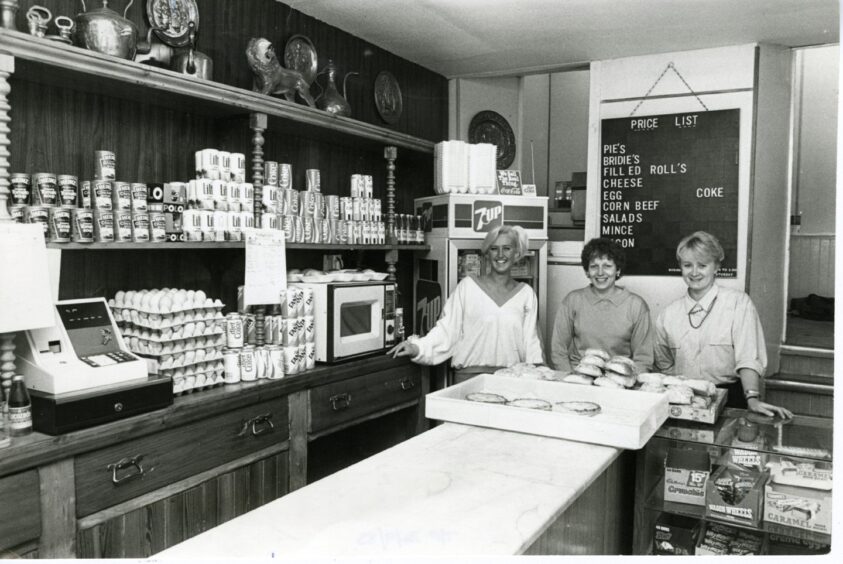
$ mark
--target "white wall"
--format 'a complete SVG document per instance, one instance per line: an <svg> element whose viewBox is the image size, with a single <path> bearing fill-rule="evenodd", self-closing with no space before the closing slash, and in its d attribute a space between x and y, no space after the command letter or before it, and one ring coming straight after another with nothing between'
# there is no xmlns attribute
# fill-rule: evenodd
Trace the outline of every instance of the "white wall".
<svg viewBox="0 0 843 564"><path fill-rule="evenodd" d="M548 172L548 187L552 192L556 181L570 180L573 172L587 171L588 147L587 139L589 123L589 78L590 74L588 70L555 73L550 75L551 84L550 105L549 109L550 145Z"/></svg>
<svg viewBox="0 0 843 564"><path fill-rule="evenodd" d="M516 139L516 155L510 168L517 168L522 154L522 148L518 142L521 125L519 118L520 104L520 79L513 77L501 78L469 79L454 79L449 82L449 139L456 139L468 141L468 130L472 118L480 111L491 110L500 114L506 119L513 131Z"/></svg>

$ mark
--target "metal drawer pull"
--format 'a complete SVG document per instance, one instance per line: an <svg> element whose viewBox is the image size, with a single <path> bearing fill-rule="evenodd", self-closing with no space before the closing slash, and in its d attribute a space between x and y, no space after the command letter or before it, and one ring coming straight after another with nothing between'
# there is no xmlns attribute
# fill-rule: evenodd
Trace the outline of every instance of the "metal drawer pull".
<svg viewBox="0 0 843 564"><path fill-rule="evenodd" d="M238 436L243 436L249 433L253 436L258 436L267 432L271 432L274 428L274 425L271 420L272 416L272 413L266 413L244 421L241 430L238 434Z"/></svg>
<svg viewBox="0 0 843 564"><path fill-rule="evenodd" d="M147 471L140 465L144 455L137 455L133 457L122 459L116 463L109 464L107 469L112 471L112 481L115 486L143 476ZM118 471L124 470L132 467L136 469L133 473L129 473L119 479L117 475Z"/></svg>
<svg viewBox="0 0 843 564"><path fill-rule="evenodd" d="M400 382L400 386L402 390L409 390L415 387L415 383L412 378L408 377L406 378L401 380Z"/></svg>
<svg viewBox="0 0 843 564"><path fill-rule="evenodd" d="M345 409L349 407L351 402L351 395L347 393L342 393L330 397L329 401L333 410L338 411Z"/></svg>

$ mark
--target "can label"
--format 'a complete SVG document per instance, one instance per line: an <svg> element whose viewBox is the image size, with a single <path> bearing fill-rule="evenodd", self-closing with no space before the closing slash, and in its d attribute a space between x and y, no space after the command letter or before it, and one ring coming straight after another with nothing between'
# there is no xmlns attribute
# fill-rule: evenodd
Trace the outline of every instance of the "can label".
<svg viewBox="0 0 843 564"><path fill-rule="evenodd" d="M78 180L76 176L70 175L59 175L57 178L58 190L60 205L67 206L71 206L75 207L79 205L78 198Z"/></svg>
<svg viewBox="0 0 843 564"><path fill-rule="evenodd" d="M33 429L32 428L32 419L31 406L29 405L23 407L8 407L9 425L10 432L21 432Z"/></svg>
<svg viewBox="0 0 843 564"><path fill-rule="evenodd" d="M32 176L32 181L34 185L33 196L33 204L43 206L56 206L58 201L57 183L56 176L51 173L37 173Z"/></svg>
<svg viewBox="0 0 843 564"><path fill-rule="evenodd" d="M282 315L288 320L302 315L304 295L302 289L294 286L288 286L281 302Z"/></svg>
<svg viewBox="0 0 843 564"><path fill-rule="evenodd" d="M93 211L89 209L79 208L72 209L72 217L71 234L73 242L79 242L88 243L94 241L94 224Z"/></svg>
<svg viewBox="0 0 843 564"><path fill-rule="evenodd" d="M372 220L378 222L382 221L382 203L380 199L372 199Z"/></svg>
<svg viewBox="0 0 843 564"><path fill-rule="evenodd" d="M325 200L323 194L319 192L314 192L313 194L315 202L314 203L314 210L313 217L316 219L321 219L325 217Z"/></svg>
<svg viewBox="0 0 843 564"><path fill-rule="evenodd" d="M98 151L95 151L95 174L94 178L98 180L114 180L116 176L116 156L114 152L105 150Z"/></svg>
<svg viewBox="0 0 843 564"><path fill-rule="evenodd" d="M226 315L225 322L226 346L229 348L240 348L244 346L244 333L243 320L239 314L233 312Z"/></svg>
<svg viewBox="0 0 843 564"><path fill-rule="evenodd" d="M250 213L254 213L254 186L250 183L240 183L240 195L241 211L246 211Z"/></svg>
<svg viewBox="0 0 843 564"><path fill-rule="evenodd" d="M305 370L310 370L315 368L315 364L316 350L315 343L309 342L305 344L304 356L305 360Z"/></svg>
<svg viewBox="0 0 843 564"><path fill-rule="evenodd" d="M204 149L199 152L199 168L198 172L201 177L212 179L219 179L220 175L220 169L219 152L215 149Z"/></svg>
<svg viewBox="0 0 843 564"><path fill-rule="evenodd" d="M253 347L245 347L239 352L240 368L240 375L241 381L255 381L257 378L257 371L255 351Z"/></svg>
<svg viewBox="0 0 843 564"><path fill-rule="evenodd" d="M319 169L306 169L306 191L313 191L317 192L321 191L321 175Z"/></svg>
<svg viewBox="0 0 843 564"><path fill-rule="evenodd" d="M240 211L240 217L241 229L250 228L254 227L254 214L250 211Z"/></svg>
<svg viewBox="0 0 843 564"><path fill-rule="evenodd" d="M256 332L255 315L246 313L241 315L243 322L244 345L254 345L256 342Z"/></svg>
<svg viewBox="0 0 843 564"><path fill-rule="evenodd" d="M293 242L294 240L295 233L294 216L290 215L282 215L281 218L281 228L285 234L285 242Z"/></svg>
<svg viewBox="0 0 843 564"><path fill-rule="evenodd" d="M275 187L279 186L279 164L275 161L264 161L264 187L269 186Z"/></svg>
<svg viewBox="0 0 843 564"><path fill-rule="evenodd" d="M26 215L28 207L27 205L19 204L14 204L10 206L10 214L14 222L19 223L26 223Z"/></svg>
<svg viewBox="0 0 843 564"><path fill-rule="evenodd" d="M297 215L293 216L294 233L294 237L293 242L302 243L305 241L304 235L304 225L303 218Z"/></svg>
<svg viewBox="0 0 843 564"><path fill-rule="evenodd" d="M228 210L238 212L242 210L241 199L241 184L234 182L230 182L227 187Z"/></svg>
<svg viewBox="0 0 843 564"><path fill-rule="evenodd" d="M45 206L30 206L27 213L27 223L38 223L42 224L45 240L49 240L49 208Z"/></svg>
<svg viewBox="0 0 843 564"><path fill-rule="evenodd" d="M279 229L278 217L275 213L271 212L266 212L261 215L261 229L270 229L275 230Z"/></svg>
<svg viewBox="0 0 843 564"><path fill-rule="evenodd" d="M284 368L284 373L287 375L293 375L299 373L298 349L297 345L283 346Z"/></svg>
<svg viewBox="0 0 843 564"><path fill-rule="evenodd" d="M278 166L278 186L282 189L293 189L292 178L292 169L291 164L285 163L280 163Z"/></svg>
<svg viewBox="0 0 843 564"><path fill-rule="evenodd" d="M303 243L316 243L315 224L313 217L301 217L300 220L303 226Z"/></svg>
<svg viewBox="0 0 843 564"><path fill-rule="evenodd" d="M94 210L94 233L96 242L114 242L114 212L107 210Z"/></svg>
<svg viewBox="0 0 843 564"><path fill-rule="evenodd" d="M323 218L323 219L318 220L319 228L320 235L322 243L335 243L333 233L331 227L331 220Z"/></svg>
<svg viewBox="0 0 843 564"><path fill-rule="evenodd" d="M167 241L166 228L166 218L164 212L154 211L150 211L149 214L150 236L150 241L155 243Z"/></svg>
<svg viewBox="0 0 843 564"><path fill-rule="evenodd" d="M350 191L351 197L360 197L363 192L363 182L362 175L358 174L351 174Z"/></svg>
<svg viewBox="0 0 843 564"><path fill-rule="evenodd" d="M31 181L30 175L25 173L13 173L10 178L11 205L30 205Z"/></svg>
<svg viewBox="0 0 843 564"><path fill-rule="evenodd" d="M112 194L112 182L105 180L95 180L93 184L94 204L96 209L113 211Z"/></svg>
<svg viewBox="0 0 843 564"><path fill-rule="evenodd" d="M132 213L129 211L114 211L115 242L132 242Z"/></svg>
<svg viewBox="0 0 843 564"><path fill-rule="evenodd" d="M280 379L284 377L284 355L283 348L279 345L273 345L268 347L267 347L269 359L269 369L267 377L271 379Z"/></svg>
<svg viewBox="0 0 843 564"><path fill-rule="evenodd" d="M79 193L80 207L89 209L93 207L92 194L92 188L91 190L92 182L89 180L85 180L80 183Z"/></svg>
<svg viewBox="0 0 843 564"><path fill-rule="evenodd" d="M340 219L347 221L352 220L353 214L353 204L354 198L348 197L340 198Z"/></svg>
<svg viewBox="0 0 843 564"><path fill-rule="evenodd" d="M340 198L335 195L325 195L323 199L325 206L325 213L324 217L330 219L340 219Z"/></svg>
<svg viewBox="0 0 843 564"><path fill-rule="evenodd" d="M369 199L373 198L373 179L371 175L363 175L364 187L361 197Z"/></svg>
<svg viewBox="0 0 843 564"><path fill-rule="evenodd" d="M245 182L245 155L242 153L230 153L230 167L232 180L239 183Z"/></svg>
<svg viewBox="0 0 843 564"><path fill-rule="evenodd" d="M297 358L298 372L303 372L307 369L306 354L306 345L301 342L297 348Z"/></svg>
<svg viewBox="0 0 843 564"><path fill-rule="evenodd" d="M218 151L219 159L220 175L222 179L226 181L230 179L231 169L231 154L226 151Z"/></svg>
<svg viewBox="0 0 843 564"><path fill-rule="evenodd" d="M315 317L312 315L306 315L303 317L304 323L304 329L305 343L315 343Z"/></svg>
<svg viewBox="0 0 843 564"><path fill-rule="evenodd" d="M148 212L148 188L146 184L140 183L133 183L130 185L131 193L131 206L133 211L138 212Z"/></svg>
<svg viewBox="0 0 843 564"><path fill-rule="evenodd" d="M50 241L60 243L69 242L71 237L71 209L74 208L69 207L56 207L48 209L50 218L49 225L49 237Z"/></svg>
<svg viewBox="0 0 843 564"><path fill-rule="evenodd" d="M240 382L241 378L240 373L240 354L238 350L232 349L223 349L224 378L225 384L232 384Z"/></svg>
<svg viewBox="0 0 843 564"><path fill-rule="evenodd" d="M136 212L132 214L132 224L133 242L150 242L150 225L149 214L145 212Z"/></svg>
<svg viewBox="0 0 843 564"><path fill-rule="evenodd" d="M293 215L300 215L300 200L299 191L291 189L285 193L285 197L289 196L287 202L288 204L287 213Z"/></svg>
<svg viewBox="0 0 843 564"><path fill-rule="evenodd" d="M300 214L302 217L313 218L315 217L317 204L314 192L309 191L299 192L300 200Z"/></svg>
<svg viewBox="0 0 843 564"><path fill-rule="evenodd" d="M352 215L351 219L355 221L362 221L362 204L363 202L361 198L352 198Z"/></svg>
<svg viewBox="0 0 843 564"><path fill-rule="evenodd" d="M264 185L262 192L262 203L264 207L264 211L273 214L278 213L278 196L277 187L269 185Z"/></svg>

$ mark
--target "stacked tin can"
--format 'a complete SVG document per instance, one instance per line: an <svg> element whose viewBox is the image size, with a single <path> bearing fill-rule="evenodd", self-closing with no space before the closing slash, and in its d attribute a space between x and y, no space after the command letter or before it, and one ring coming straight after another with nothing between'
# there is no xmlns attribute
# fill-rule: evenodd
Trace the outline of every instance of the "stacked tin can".
<svg viewBox="0 0 843 564"><path fill-rule="evenodd" d="M187 241L242 241L243 228L254 227L254 189L251 183L246 182L245 157L244 153L234 153L211 148L196 151L195 157L196 178L184 183L187 205L183 217L183 228Z"/></svg>

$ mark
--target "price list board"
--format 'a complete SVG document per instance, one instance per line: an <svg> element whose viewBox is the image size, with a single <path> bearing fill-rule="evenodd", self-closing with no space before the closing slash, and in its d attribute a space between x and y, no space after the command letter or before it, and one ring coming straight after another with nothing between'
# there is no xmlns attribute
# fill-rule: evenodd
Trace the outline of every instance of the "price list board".
<svg viewBox="0 0 843 564"><path fill-rule="evenodd" d="M626 275L678 275L679 271L674 250L681 238L698 230L708 231L718 237L725 252L725 258L718 273L719 277L736 278L737 269L740 109L609 119L602 120L600 192L600 236L617 241L626 251Z"/></svg>

